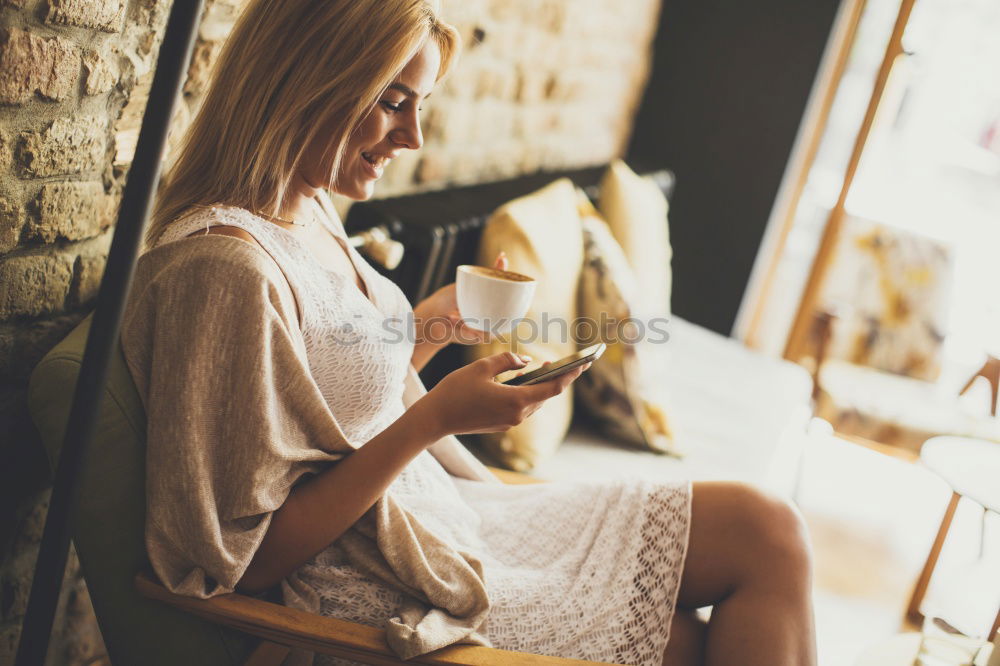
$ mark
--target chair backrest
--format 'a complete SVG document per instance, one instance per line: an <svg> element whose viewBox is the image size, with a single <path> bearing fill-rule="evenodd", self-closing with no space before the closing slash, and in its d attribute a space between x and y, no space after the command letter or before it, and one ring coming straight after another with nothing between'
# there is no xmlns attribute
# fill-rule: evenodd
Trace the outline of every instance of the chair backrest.
<svg viewBox="0 0 1000 666"><path fill-rule="evenodd" d="M140 596L135 589L134 578L138 571L149 568L144 542L145 502L145 413L120 349L113 355L95 432L82 463L79 493L73 505L71 520L73 539L109 656L114 664L177 665L242 664L257 641L246 635L217 626ZM32 375L29 388L29 410L39 431L53 469L58 458L90 324L89 316L41 360Z"/></svg>
<svg viewBox="0 0 1000 666"><path fill-rule="evenodd" d="M940 375L955 255L945 243L915 232L848 214L819 299L819 309L837 313L825 357L927 381L936 381Z"/></svg>

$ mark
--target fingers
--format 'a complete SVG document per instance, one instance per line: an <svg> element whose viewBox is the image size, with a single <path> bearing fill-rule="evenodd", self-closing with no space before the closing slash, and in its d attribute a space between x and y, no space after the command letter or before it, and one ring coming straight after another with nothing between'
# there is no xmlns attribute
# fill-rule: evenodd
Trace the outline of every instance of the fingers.
<svg viewBox="0 0 1000 666"><path fill-rule="evenodd" d="M505 253L502 251L497 254L494 264L494 268L505 271L508 270L508 261Z"/></svg>
<svg viewBox="0 0 1000 666"><path fill-rule="evenodd" d="M564 374L552 380L532 385L525 386L507 387L507 390L515 391L518 398L517 402L520 413L515 422L518 425L531 416L542 407L545 401L561 393L586 370L590 367L592 363L588 363Z"/></svg>
<svg viewBox="0 0 1000 666"><path fill-rule="evenodd" d="M479 360L477 363L483 367L483 372L493 376L498 374L507 370L523 368L531 359L528 355L518 355L511 352L503 352Z"/></svg>
<svg viewBox="0 0 1000 666"><path fill-rule="evenodd" d="M541 402L561 393L591 365L589 363L572 370L551 380L522 387L516 387L518 390L523 391L528 400Z"/></svg>
<svg viewBox="0 0 1000 666"><path fill-rule="evenodd" d="M553 380L561 384L558 390L560 393L564 390L580 376L589 366L589 364L579 367Z"/></svg>

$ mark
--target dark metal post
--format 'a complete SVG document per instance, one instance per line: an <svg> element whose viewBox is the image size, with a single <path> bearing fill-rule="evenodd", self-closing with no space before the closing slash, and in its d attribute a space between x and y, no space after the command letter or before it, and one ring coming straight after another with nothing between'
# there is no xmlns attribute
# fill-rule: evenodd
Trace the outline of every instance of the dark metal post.
<svg viewBox="0 0 1000 666"><path fill-rule="evenodd" d="M104 388L109 361L117 343L122 314L152 201L158 182L170 119L187 70L202 9L203 0L174 0L159 54L155 73L141 128L134 159L129 172L102 282L56 470L51 498L16 659L16 666L41 666L45 661L66 564L70 537L70 508L78 490L79 468L92 433Z"/></svg>

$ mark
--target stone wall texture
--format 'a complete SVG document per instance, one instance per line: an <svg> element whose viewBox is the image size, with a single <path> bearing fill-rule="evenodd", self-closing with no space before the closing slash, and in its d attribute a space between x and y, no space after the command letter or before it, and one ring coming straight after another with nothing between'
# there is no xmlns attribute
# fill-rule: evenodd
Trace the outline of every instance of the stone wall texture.
<svg viewBox="0 0 1000 666"><path fill-rule="evenodd" d="M38 360L88 312L96 297L125 180L132 157L171 0L0 0L0 434L0 666L13 662L47 507L49 477L46 460L26 412L25 398L28 375ZM443 0L443 15L461 31L466 47L461 62L424 107L425 148L395 160L378 185L378 196L498 179L530 172L600 164L622 154L645 83L660 0ZM108 661L76 559L72 553L49 658L52 664L94 664ZM195 112L211 76L211 67L242 6L243 0L207 0L189 75L171 132L172 147Z"/></svg>

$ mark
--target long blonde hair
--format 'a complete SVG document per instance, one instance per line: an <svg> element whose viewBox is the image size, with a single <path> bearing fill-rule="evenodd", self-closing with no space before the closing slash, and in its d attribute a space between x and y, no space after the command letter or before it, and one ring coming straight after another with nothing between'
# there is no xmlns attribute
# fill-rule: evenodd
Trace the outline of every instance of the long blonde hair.
<svg viewBox="0 0 1000 666"><path fill-rule="evenodd" d="M252 0L236 23L218 59L202 107L186 133L180 151L161 188L146 237L147 248L153 246L168 224L190 207L217 204L233 205L277 216L306 148L316 140L331 146L324 156L323 173L337 174L347 139L425 41L434 38L442 54L438 78L444 75L461 46L457 30L439 19L434 5L428 0Z"/></svg>

